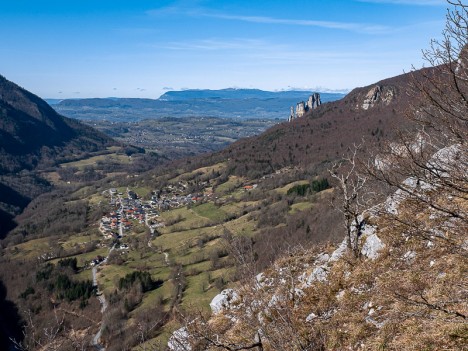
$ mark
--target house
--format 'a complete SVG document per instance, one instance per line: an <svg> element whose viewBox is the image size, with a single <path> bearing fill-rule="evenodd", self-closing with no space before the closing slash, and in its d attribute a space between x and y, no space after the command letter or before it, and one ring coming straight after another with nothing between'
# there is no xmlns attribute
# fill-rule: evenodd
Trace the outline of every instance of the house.
<svg viewBox="0 0 468 351"><path fill-rule="evenodd" d="M254 185L247 185L243 187L244 190L248 190L249 191L257 188L258 185L256 184L252 184Z"/></svg>
<svg viewBox="0 0 468 351"><path fill-rule="evenodd" d="M105 258L99 255L95 257L91 262L91 266L97 265L103 261L104 261Z"/></svg>

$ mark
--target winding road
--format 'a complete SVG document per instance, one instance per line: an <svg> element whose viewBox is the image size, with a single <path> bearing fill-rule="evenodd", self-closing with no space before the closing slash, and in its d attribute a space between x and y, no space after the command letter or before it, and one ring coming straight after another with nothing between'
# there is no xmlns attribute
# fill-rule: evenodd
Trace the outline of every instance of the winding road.
<svg viewBox="0 0 468 351"><path fill-rule="evenodd" d="M97 270L99 266L106 263L108 258L110 254L115 248L115 243L109 250L108 255L102 262L94 266L92 269L93 285L98 287ZM99 343L102 334L103 324L101 320L101 324L98 333L93 337L92 344L96 350L101 351L105 351L105 347ZM97 297L101 305L101 312L103 315L108 306L108 304L104 294L98 288L97 293ZM122 230L122 224L119 229Z"/></svg>
<svg viewBox="0 0 468 351"><path fill-rule="evenodd" d="M111 252L115 249L116 245L114 244L109 250L108 255L103 261L93 267L92 269L93 285L97 287L97 297L100 303L101 307L101 313L104 314L108 306L108 303L103 292L99 291L97 275L98 267L106 263L109 256ZM98 332L94 336L92 341L92 345L96 350L101 351L105 351L105 347L100 343L100 339L102 334L103 326L102 319L101 324ZM120 204L120 207L118 211L120 215L119 228L119 234L122 238L124 233L123 222L123 214L122 199L120 195L118 195ZM145 214L145 222L146 226L150 229L151 234L154 234L154 229L149 224L149 220L147 214ZM165 261L168 266L169 264L169 257L168 253L164 252ZM151 238L148 242L148 246L151 247Z"/></svg>

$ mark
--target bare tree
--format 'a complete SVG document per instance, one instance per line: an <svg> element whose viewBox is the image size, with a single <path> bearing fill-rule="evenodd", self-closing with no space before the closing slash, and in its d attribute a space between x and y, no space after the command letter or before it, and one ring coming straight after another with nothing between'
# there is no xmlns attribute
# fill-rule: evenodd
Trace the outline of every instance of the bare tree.
<svg viewBox="0 0 468 351"><path fill-rule="evenodd" d="M423 57L433 68L429 70L423 70L421 76L414 76L413 95L420 95L423 103L416 107L414 117L421 125L437 130L440 138L447 139L452 143L466 143L468 118L466 114L468 107L468 8L461 0L447 0L448 4L453 6L448 10L446 18L446 26L441 40L432 40L430 49L423 51Z"/></svg>
<svg viewBox="0 0 468 351"><path fill-rule="evenodd" d="M365 191L368 181L368 176L358 171L358 163L357 154L361 147L360 145L354 147L349 156L345 157L342 161L333 165L329 172L332 178L337 181L339 197L337 201L334 205L343 215L343 224L346 231L346 238L348 247L356 258L360 256L359 240L365 221L362 212L368 208L370 201L370 193Z"/></svg>
<svg viewBox="0 0 468 351"><path fill-rule="evenodd" d="M238 236L234 237L231 232L225 228L222 236L223 240L223 248L229 253L230 257L234 260L237 271L237 278L240 280L250 280L257 272L254 247L252 239L249 237Z"/></svg>
<svg viewBox="0 0 468 351"><path fill-rule="evenodd" d="M73 326L68 324L64 313L60 315L58 310L54 309L53 313L53 318L44 326L39 327L35 321L32 312L29 310L25 312L25 324L23 332L25 337L22 342L12 341L16 349L23 351L41 350L46 351L62 351L66 350L77 351L82 351L89 350L91 346L92 336L88 334L89 327L83 330L76 330Z"/></svg>
<svg viewBox="0 0 468 351"><path fill-rule="evenodd" d="M409 231L425 240L435 238L462 254L466 254L465 234L468 230L467 200L468 196L468 6L459 1L448 1L453 7L448 10L446 26L442 40L432 40L430 49L423 52L425 58L432 68L413 73L411 94L413 105L408 117L415 122L416 131L401 131L397 142L391 143L379 151L378 160L368 171L372 177L398 191L400 198L413 213L428 211L430 219L412 216L405 216L401 213L387 213L394 220L407 226Z"/></svg>
<svg viewBox="0 0 468 351"><path fill-rule="evenodd" d="M65 319L63 315L59 316L56 310L54 310L54 320L47 326L41 329L36 326L31 311L27 310L26 313L26 324L24 330L25 340L21 343L13 341L18 349L23 351L39 349L50 351L57 351L61 349L66 340L60 336L63 331Z"/></svg>
<svg viewBox="0 0 468 351"><path fill-rule="evenodd" d="M135 317L136 321L136 334L138 342L137 350L142 351L146 351L163 350L159 342L154 341L150 340L154 337L154 332L158 330L169 318L169 313L163 311L162 306L159 301L156 307L151 308L146 311L138 313Z"/></svg>
<svg viewBox="0 0 468 351"><path fill-rule="evenodd" d="M438 255L432 259L458 263L457 267L466 267L468 254L467 236L468 228L468 6L460 0L447 2L452 6L448 9L446 26L441 40L432 40L430 49L423 52L425 60L433 67L413 72L411 94L413 105L407 116L415 123L412 131L400 131L398 140L388 144L380 151L376 161L368 170L371 177L386 185L395 192L390 202L382 207L382 215L397 229L393 244L397 247L404 241L412 241L414 246L424 248L424 254ZM455 323L466 323L467 315L468 281L455 269L445 283L434 288L432 283L426 279L416 279L400 274L398 284L391 284L388 294L404 304L409 311L420 318Z"/></svg>

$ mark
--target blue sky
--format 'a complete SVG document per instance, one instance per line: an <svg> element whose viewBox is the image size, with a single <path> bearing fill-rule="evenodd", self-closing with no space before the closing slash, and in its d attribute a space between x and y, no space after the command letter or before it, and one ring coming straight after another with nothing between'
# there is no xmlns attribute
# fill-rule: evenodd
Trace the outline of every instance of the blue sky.
<svg viewBox="0 0 468 351"><path fill-rule="evenodd" d="M193 88L217 89L231 87L277 90L294 88L323 89L348 89L369 84L423 65L421 50L428 47L430 39L439 37L444 26L447 5L444 0L229 0L135 0L131 1L83 0L42 1L30 0L0 1L0 30L1 34L0 74L44 98L121 97L145 97L156 98L166 90Z"/></svg>

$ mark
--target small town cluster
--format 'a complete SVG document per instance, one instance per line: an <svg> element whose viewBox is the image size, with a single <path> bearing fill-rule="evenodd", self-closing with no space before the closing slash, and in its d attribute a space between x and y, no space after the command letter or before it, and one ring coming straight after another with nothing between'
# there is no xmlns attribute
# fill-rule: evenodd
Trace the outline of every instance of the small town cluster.
<svg viewBox="0 0 468 351"><path fill-rule="evenodd" d="M121 238L127 230L131 229L132 225L136 222L147 225L152 235L158 227L164 227L165 223L160 219L159 212L165 211L199 202L213 194L193 194L183 195L187 190L187 184L180 182L176 185L168 185L160 190L152 191L150 200L142 200L135 191L127 188L125 193L121 192L114 188L104 191L103 195L109 196L111 205L115 206L115 210L106 215L101 218L99 228L102 234L107 238Z"/></svg>

